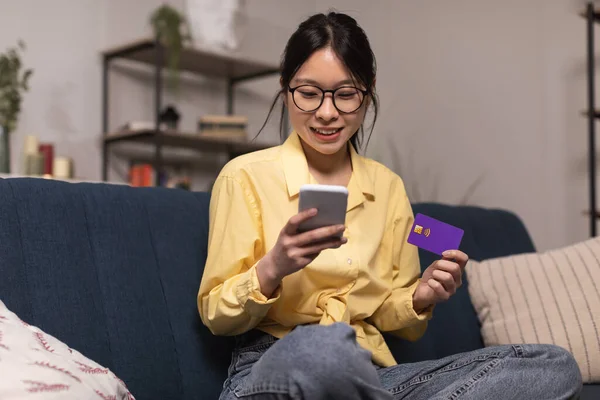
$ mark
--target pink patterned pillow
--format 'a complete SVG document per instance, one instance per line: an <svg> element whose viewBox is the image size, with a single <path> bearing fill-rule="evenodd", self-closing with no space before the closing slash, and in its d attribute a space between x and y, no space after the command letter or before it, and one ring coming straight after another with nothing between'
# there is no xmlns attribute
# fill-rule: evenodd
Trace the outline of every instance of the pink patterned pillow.
<svg viewBox="0 0 600 400"><path fill-rule="evenodd" d="M45 333L36 327L29 325L21 320L0 301L0 400L25 399L41 394L44 399L76 399L135 400L122 381L108 369L101 366L66 345L52 336Z"/></svg>

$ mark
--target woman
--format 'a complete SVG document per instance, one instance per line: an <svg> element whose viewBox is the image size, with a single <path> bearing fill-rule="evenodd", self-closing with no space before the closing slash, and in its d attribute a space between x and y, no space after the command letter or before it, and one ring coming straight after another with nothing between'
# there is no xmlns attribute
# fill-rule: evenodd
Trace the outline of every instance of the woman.
<svg viewBox="0 0 600 400"><path fill-rule="evenodd" d="M462 251L451 250L420 274L417 248L405 243L414 218L401 178L383 166L358 154L367 109L372 106L377 116L377 98L375 94L375 60L365 33L350 16L337 13L309 17L290 38L282 59L280 96L288 110L294 131L280 146L239 157L225 166L214 184L211 201L208 257L198 296L198 308L204 324L216 335L235 335L237 345L221 398L326 399L461 398L567 398L577 393L582 381L572 356L559 347L525 345L490 348L437 361L397 365L380 332L390 332L408 340L417 340L424 332L436 304L447 300L461 285L461 276L468 258ZM297 225L315 215L316 210L297 213L299 187L306 183L344 185L349 191L346 226L332 226L298 234ZM333 235L345 231L341 240Z"/></svg>

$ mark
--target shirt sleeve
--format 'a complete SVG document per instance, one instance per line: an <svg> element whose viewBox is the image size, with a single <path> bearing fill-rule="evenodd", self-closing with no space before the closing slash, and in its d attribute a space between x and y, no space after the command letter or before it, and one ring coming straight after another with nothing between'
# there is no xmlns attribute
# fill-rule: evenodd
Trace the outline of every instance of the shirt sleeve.
<svg viewBox="0 0 600 400"><path fill-rule="evenodd" d="M279 299L280 287L269 300L262 294L256 271L256 266L264 251L260 213L255 197L249 187L236 178L227 176L219 176L213 186L211 197L208 248L207 259L197 299L199 313L204 324L216 335L235 335L243 333L255 327L267 313L273 303Z"/></svg>
<svg viewBox="0 0 600 400"><path fill-rule="evenodd" d="M393 262L392 283L391 293L371 317L371 321L381 332L387 332L411 341L419 339L425 332L427 325L427 321L431 318L433 307L428 308L417 314L413 307L412 297L420 280L421 275L418 249L414 246L406 244L414 219L412 209L403 187L399 202L399 211L394 221L392 258Z"/></svg>

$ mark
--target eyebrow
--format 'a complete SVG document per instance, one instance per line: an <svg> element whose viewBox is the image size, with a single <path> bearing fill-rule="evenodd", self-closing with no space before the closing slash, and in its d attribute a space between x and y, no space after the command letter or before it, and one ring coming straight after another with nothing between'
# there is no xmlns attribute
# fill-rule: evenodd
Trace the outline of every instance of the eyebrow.
<svg viewBox="0 0 600 400"><path fill-rule="evenodd" d="M299 84L307 84L311 85L320 86L319 82L316 81L311 79L295 79L295 81ZM337 82L334 86L340 86L350 84L354 84L353 80L349 79L348 79L341 81Z"/></svg>

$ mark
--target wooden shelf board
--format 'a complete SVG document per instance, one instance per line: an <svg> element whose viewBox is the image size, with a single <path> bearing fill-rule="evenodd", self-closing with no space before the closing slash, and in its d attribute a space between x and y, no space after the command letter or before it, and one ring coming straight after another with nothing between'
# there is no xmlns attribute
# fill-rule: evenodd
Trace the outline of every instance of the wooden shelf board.
<svg viewBox="0 0 600 400"><path fill-rule="evenodd" d="M200 153L195 150L168 147L163 149L162 154L162 164L171 167L180 168L209 169L209 170L221 168L223 165L223 159L221 153ZM135 143L129 142L127 143L120 143L111 148L110 151L116 158L136 163L142 163L153 164L155 157L154 146L140 146Z"/></svg>
<svg viewBox="0 0 600 400"><path fill-rule="evenodd" d="M590 212L589 210L585 210L581 213L586 216L590 216ZM600 219L600 211L596 211L596 215L595 217L596 219Z"/></svg>
<svg viewBox="0 0 600 400"><path fill-rule="evenodd" d="M594 12L594 21L600 23L600 11L596 10ZM581 12L578 14L585 19L587 19L587 13L585 10Z"/></svg>
<svg viewBox="0 0 600 400"><path fill-rule="evenodd" d="M157 136L160 136L164 147L171 147L189 149L211 153L218 153L241 154L264 149L274 146L273 144L256 143L244 141L238 141L204 137L197 134L190 134L178 132L157 132L154 130L142 130L138 131L126 131L105 135L103 139L105 143L134 142L153 144L156 142Z"/></svg>
<svg viewBox="0 0 600 400"><path fill-rule="evenodd" d="M600 110L596 110L594 113L594 118L596 118L600 119ZM581 115L582 115L588 118L589 114L588 110L583 110L582 112L581 110Z"/></svg>
<svg viewBox="0 0 600 400"><path fill-rule="evenodd" d="M266 63L199 48L186 47L182 51L180 61L180 69L183 70L221 78L240 79L256 76L273 74L278 73L279 69L278 65ZM125 45L106 50L102 54L108 58L120 58L139 62L151 65L155 65L156 55L156 42L152 39L147 38L135 41Z"/></svg>

